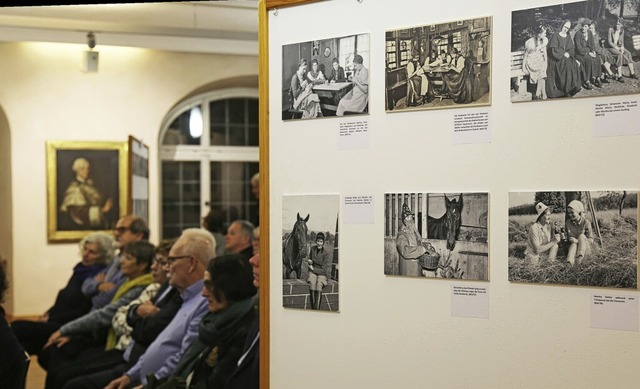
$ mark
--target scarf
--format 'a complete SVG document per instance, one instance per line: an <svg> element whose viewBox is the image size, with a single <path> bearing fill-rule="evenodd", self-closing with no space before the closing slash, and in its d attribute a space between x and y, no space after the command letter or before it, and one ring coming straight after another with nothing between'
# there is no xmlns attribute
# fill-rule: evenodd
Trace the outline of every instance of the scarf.
<svg viewBox="0 0 640 389"><path fill-rule="evenodd" d="M237 326L245 317L255 307L253 298L249 298L235 302L222 311L216 312L210 312L205 315L200 322L198 338L194 341L184 353L174 371L173 376L180 378L185 379L200 365L205 361L212 349L218 346L231 334L237 330Z"/></svg>
<svg viewBox="0 0 640 389"><path fill-rule="evenodd" d="M95 276L97 274L105 268L106 268L106 264L101 264L85 265L80 261L73 269L73 274L78 276L79 278L83 280L87 278Z"/></svg>
<svg viewBox="0 0 640 389"><path fill-rule="evenodd" d="M111 301L111 304L115 302L127 292L131 289L135 287L142 286L146 286L152 283L153 281L151 273L147 273L134 279L128 280L121 285L117 290ZM113 349L116 345L117 341L115 332L111 326L108 333L105 350L109 350Z"/></svg>

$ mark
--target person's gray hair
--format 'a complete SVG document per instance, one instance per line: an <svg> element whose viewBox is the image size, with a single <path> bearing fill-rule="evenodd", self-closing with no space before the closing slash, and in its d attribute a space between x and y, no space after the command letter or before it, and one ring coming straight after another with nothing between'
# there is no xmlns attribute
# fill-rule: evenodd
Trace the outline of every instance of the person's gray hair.
<svg viewBox="0 0 640 389"><path fill-rule="evenodd" d="M231 223L232 224L238 224L240 227L240 231L242 235L250 237L249 238L251 243L253 240L253 232L255 228L255 226L250 222L246 220L237 220Z"/></svg>
<svg viewBox="0 0 640 389"><path fill-rule="evenodd" d="M256 182L254 183L259 183L259 172L257 173L255 173L251 178L250 182L252 183Z"/></svg>
<svg viewBox="0 0 640 389"><path fill-rule="evenodd" d="M188 228L183 231L179 239L182 245L182 249L185 253L194 257L206 267L210 259L214 258L216 255L216 242L214 236L207 230L203 228Z"/></svg>
<svg viewBox="0 0 640 389"><path fill-rule="evenodd" d="M105 233L99 232L95 232L89 234L82 239L79 244L81 254L86 243L92 243L97 244L100 258L97 263L111 263L114 257L115 253L115 242L111 235Z"/></svg>
<svg viewBox="0 0 640 389"><path fill-rule="evenodd" d="M77 172L81 167L82 166L90 166L90 164L88 160L84 158L80 157L80 158L75 159L72 165L72 171Z"/></svg>

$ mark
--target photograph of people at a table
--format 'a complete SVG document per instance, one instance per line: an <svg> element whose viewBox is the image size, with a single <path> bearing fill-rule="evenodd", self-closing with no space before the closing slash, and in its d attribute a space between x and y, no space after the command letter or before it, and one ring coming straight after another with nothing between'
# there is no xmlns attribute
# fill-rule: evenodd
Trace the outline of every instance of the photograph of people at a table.
<svg viewBox="0 0 640 389"><path fill-rule="evenodd" d="M283 45L282 94L282 120L305 119L368 114L369 62L369 34L359 34Z"/></svg>
<svg viewBox="0 0 640 389"><path fill-rule="evenodd" d="M435 109L490 105L492 100L490 90L492 38L492 17L481 17L476 19L461 20L421 26L411 27L386 32L386 74L386 111L401 111L421 109Z"/></svg>
<svg viewBox="0 0 640 389"><path fill-rule="evenodd" d="M611 0L590 0L521 10L512 12L510 95L512 103L540 100L633 94L640 92L640 76L637 71L640 66L640 0L615 1Z"/></svg>

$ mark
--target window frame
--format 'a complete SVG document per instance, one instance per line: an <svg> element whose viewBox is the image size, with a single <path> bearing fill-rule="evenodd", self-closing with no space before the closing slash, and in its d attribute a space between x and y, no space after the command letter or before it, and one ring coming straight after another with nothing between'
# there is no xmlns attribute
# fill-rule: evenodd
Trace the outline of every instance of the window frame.
<svg viewBox="0 0 640 389"><path fill-rule="evenodd" d="M163 161L187 162L200 161L200 183L201 215L206 215L210 209L211 187L210 177L211 171L211 162L259 162L259 146L210 146L210 115L209 104L214 101L238 98L259 99L259 92L257 88L237 88L223 89L207 92L190 97L177 104L170 110L161 123L158 139L158 210L160 226L164 223L163 206ZM181 114L196 106L200 106L203 118L203 130L200 145L163 145L162 141L170 126ZM164 240L162 228L159 230L160 238Z"/></svg>

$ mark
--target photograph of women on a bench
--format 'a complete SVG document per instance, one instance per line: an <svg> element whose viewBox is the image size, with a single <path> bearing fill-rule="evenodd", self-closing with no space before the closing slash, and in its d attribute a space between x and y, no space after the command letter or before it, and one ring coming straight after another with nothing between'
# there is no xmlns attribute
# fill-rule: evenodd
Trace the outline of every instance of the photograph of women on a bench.
<svg viewBox="0 0 640 389"><path fill-rule="evenodd" d="M436 109L491 105L490 85L491 81L492 23L492 17L480 17L478 18L417 26L387 31L385 44L386 66L386 81L385 86L386 112L392 112L420 109Z"/></svg>
<svg viewBox="0 0 640 389"><path fill-rule="evenodd" d="M489 281L488 220L489 194L485 192L410 193L385 193L384 274L414 277L441 278Z"/></svg>
<svg viewBox="0 0 640 389"><path fill-rule="evenodd" d="M511 71L510 94L512 103L573 97L595 97L634 94L640 93L640 75L638 71L640 64L640 0L615 1L609 0L590 0L512 11L511 49L510 60Z"/></svg>
<svg viewBox="0 0 640 389"><path fill-rule="evenodd" d="M282 120L303 119L368 114L369 80L369 34L355 34L345 36L321 39L284 45L282 49Z"/></svg>

